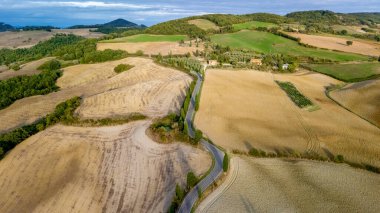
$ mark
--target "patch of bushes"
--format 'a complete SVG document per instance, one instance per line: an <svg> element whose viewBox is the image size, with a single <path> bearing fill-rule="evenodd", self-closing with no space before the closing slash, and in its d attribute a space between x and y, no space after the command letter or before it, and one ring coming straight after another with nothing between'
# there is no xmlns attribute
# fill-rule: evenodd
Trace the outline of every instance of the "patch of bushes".
<svg viewBox="0 0 380 213"><path fill-rule="evenodd" d="M298 107L302 108L313 105L313 104L309 99L299 92L295 86L290 82L284 82L276 81L276 82L280 87L282 89L286 92L288 96Z"/></svg>
<svg viewBox="0 0 380 213"><path fill-rule="evenodd" d="M62 74L62 72L58 70L52 71L44 71L37 75L27 76L19 76L5 80L0 81L0 110L12 104L17 100L27 97L37 95L43 95L58 90L58 86L56 86L56 81Z"/></svg>
<svg viewBox="0 0 380 213"><path fill-rule="evenodd" d="M126 64L121 64L117 65L114 69L114 70L116 73L120 73L131 69L135 66L127 64Z"/></svg>
<svg viewBox="0 0 380 213"><path fill-rule="evenodd" d="M177 211L181 204L184 198L186 193L184 189L183 189L177 184L176 183L175 195L172 202L170 207L169 208L168 212L171 213L175 213Z"/></svg>
<svg viewBox="0 0 380 213"><path fill-rule="evenodd" d="M170 55L166 57L164 57L160 55L159 54L156 58L156 62L165 66L168 66L176 68L180 70L188 72L192 71L199 72L199 73L203 71L203 66L198 60L188 57L178 56L174 56Z"/></svg>
<svg viewBox="0 0 380 213"><path fill-rule="evenodd" d="M150 129L152 135L156 141L163 143L169 143L177 141L185 142L193 144L195 144L195 142L187 135L185 130L186 128L186 122L184 125L184 120L181 119L185 119L175 114L171 114L169 115L164 117L160 119L157 119L151 124Z"/></svg>
<svg viewBox="0 0 380 213"><path fill-rule="evenodd" d="M187 186L188 190L189 190L195 186L199 181L198 177L192 172L189 172L187 175Z"/></svg>
<svg viewBox="0 0 380 213"><path fill-rule="evenodd" d="M223 171L226 172L227 172L227 171L229 167L229 158L227 153L225 153L223 160Z"/></svg>
<svg viewBox="0 0 380 213"><path fill-rule="evenodd" d="M75 109L79 106L80 102L80 97L76 97L62 103L58 105L53 113L49 114L45 117L33 124L27 125L4 134L0 135L0 147L3 151L3 154L14 148L15 146L23 141L29 137L43 130L48 127L57 123L61 121L70 121L74 118L72 115Z"/></svg>
<svg viewBox="0 0 380 213"><path fill-rule="evenodd" d="M55 60L57 59L54 59L50 60L44 63L37 68L38 70L47 71L59 70L62 66L60 62L61 61Z"/></svg>

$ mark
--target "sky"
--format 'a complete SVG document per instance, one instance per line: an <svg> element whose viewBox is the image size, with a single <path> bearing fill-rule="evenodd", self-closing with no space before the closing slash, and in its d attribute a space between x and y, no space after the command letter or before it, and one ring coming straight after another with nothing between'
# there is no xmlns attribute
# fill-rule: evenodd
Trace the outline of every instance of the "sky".
<svg viewBox="0 0 380 213"><path fill-rule="evenodd" d="M39 0L0 0L0 21L14 26L37 25L50 25L60 27L65 27L78 24L95 24L108 22L118 18L122 18L140 24L144 24L149 26L163 21L190 16L214 13L219 13L242 14L260 12L268 12L283 15L290 12L305 10L329 10L346 13L351 12L380 12L380 0L207 0L119 0L90 0L86 1L72 0L59 0L55 1Z"/></svg>

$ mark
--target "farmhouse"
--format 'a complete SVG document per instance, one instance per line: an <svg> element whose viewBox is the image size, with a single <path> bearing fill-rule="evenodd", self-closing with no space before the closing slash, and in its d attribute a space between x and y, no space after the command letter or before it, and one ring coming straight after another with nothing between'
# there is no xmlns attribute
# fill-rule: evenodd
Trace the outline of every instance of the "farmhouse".
<svg viewBox="0 0 380 213"><path fill-rule="evenodd" d="M250 63L260 66L262 65L262 59L252 58L250 61Z"/></svg>
<svg viewBox="0 0 380 213"><path fill-rule="evenodd" d="M289 66L289 64L285 63L287 64L283 64L282 67L283 70L288 70Z"/></svg>

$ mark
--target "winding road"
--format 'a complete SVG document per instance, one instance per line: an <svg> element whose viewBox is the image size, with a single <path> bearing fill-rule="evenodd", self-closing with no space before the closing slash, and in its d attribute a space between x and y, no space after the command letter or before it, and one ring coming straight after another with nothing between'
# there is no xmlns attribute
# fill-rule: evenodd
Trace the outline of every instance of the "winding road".
<svg viewBox="0 0 380 213"><path fill-rule="evenodd" d="M206 189L216 181L223 172L223 164L224 152L212 144L202 138L201 143L210 153L213 157L213 167L208 175L201 180L196 186L191 189L184 199L178 211L178 212L183 213L189 213L193 207L195 203L199 198L199 193L203 193ZM192 121L195 114L195 110L196 96L199 94L203 79L200 73L191 72L197 75L198 79L192 95L188 110L186 116L186 120L188 127L188 133L190 137L194 138L195 134Z"/></svg>

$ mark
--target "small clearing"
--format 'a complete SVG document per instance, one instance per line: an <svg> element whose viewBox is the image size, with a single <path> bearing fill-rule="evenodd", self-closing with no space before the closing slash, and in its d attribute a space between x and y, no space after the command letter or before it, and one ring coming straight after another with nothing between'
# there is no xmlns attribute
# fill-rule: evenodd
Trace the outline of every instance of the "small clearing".
<svg viewBox="0 0 380 213"><path fill-rule="evenodd" d="M214 23L208 20L204 19L196 19L188 21L188 23L195 25L200 28L207 31L208 30L219 30L219 27Z"/></svg>
<svg viewBox="0 0 380 213"><path fill-rule="evenodd" d="M249 21L251 22L247 22L238 24L234 24L233 27L236 30L243 30L245 29L250 30L255 29L260 27L271 28L278 27L278 25L273 23L264 22L256 21Z"/></svg>
<svg viewBox="0 0 380 213"><path fill-rule="evenodd" d="M243 157L234 157L231 161L231 169L224 183L201 203L196 212L310 212L371 212L375 213L380 211L380 196L378 192L380 191L380 176L376 174L342 165L304 160L268 159L259 159Z"/></svg>

